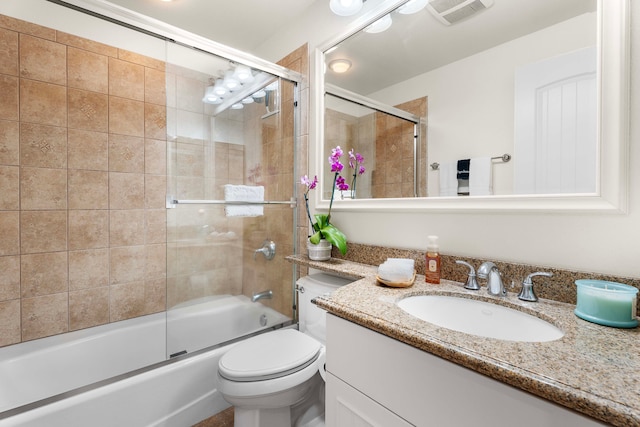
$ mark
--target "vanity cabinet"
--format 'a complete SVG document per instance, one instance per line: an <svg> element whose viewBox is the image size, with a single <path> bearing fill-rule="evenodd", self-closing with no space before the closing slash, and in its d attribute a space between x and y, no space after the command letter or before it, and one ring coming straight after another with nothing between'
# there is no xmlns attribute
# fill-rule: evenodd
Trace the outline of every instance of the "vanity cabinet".
<svg viewBox="0 0 640 427"><path fill-rule="evenodd" d="M328 313L327 318L327 331L326 426L333 427L378 426L382 427L409 426L461 426L466 425L496 427L515 425L519 427L553 427L561 425L565 427L586 427L607 425L598 421L418 349Z"/></svg>

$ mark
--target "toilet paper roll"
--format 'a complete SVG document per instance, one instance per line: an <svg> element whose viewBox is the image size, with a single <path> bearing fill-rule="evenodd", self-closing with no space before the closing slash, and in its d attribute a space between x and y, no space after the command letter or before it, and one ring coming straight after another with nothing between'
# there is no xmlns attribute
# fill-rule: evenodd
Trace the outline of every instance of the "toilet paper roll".
<svg viewBox="0 0 640 427"><path fill-rule="evenodd" d="M318 370L322 379L322 380L326 382L326 351L325 347L321 347L320 353L316 362L317 362Z"/></svg>

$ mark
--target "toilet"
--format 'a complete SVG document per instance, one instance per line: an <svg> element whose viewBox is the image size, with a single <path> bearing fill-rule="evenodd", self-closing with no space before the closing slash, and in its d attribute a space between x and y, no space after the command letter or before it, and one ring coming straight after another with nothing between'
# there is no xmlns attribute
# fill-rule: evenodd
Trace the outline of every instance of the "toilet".
<svg viewBox="0 0 640 427"><path fill-rule="evenodd" d="M218 368L218 376L220 391L226 401L234 406L234 427L324 427L324 374L326 319L326 312L310 302L318 296L332 292L339 287L351 282L351 280L322 273L315 273L297 280L299 300L299 330L288 328L261 334L238 343L221 357Z"/></svg>

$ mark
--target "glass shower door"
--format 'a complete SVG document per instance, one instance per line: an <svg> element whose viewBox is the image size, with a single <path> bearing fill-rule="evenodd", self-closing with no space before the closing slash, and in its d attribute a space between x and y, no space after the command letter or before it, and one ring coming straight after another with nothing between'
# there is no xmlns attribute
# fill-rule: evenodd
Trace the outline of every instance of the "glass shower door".
<svg viewBox="0 0 640 427"><path fill-rule="evenodd" d="M167 355L173 356L220 344L267 329L290 323L294 317L293 266L283 258L294 250L295 211L290 202L294 192L295 93L296 83L266 72L249 68L212 54L169 43L167 77L167 119L168 139L167 162L168 189L167 206Z"/></svg>

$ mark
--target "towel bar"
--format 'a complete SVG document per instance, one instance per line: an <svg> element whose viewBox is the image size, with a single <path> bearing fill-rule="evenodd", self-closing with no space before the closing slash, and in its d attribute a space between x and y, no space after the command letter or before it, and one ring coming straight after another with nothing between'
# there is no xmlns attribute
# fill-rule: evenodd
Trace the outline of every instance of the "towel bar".
<svg viewBox="0 0 640 427"><path fill-rule="evenodd" d="M226 205L289 205L293 208L297 206L297 200L293 197L288 201L237 201L215 200L199 200L195 199L191 200L186 200L176 199L171 196L167 196L166 200L167 208L174 208L178 204L203 204Z"/></svg>
<svg viewBox="0 0 640 427"><path fill-rule="evenodd" d="M501 156L491 157L492 160L500 160L505 163L510 161L512 157L510 154L506 153ZM438 170L440 165L440 164L436 162L429 164L433 171L434 170Z"/></svg>

